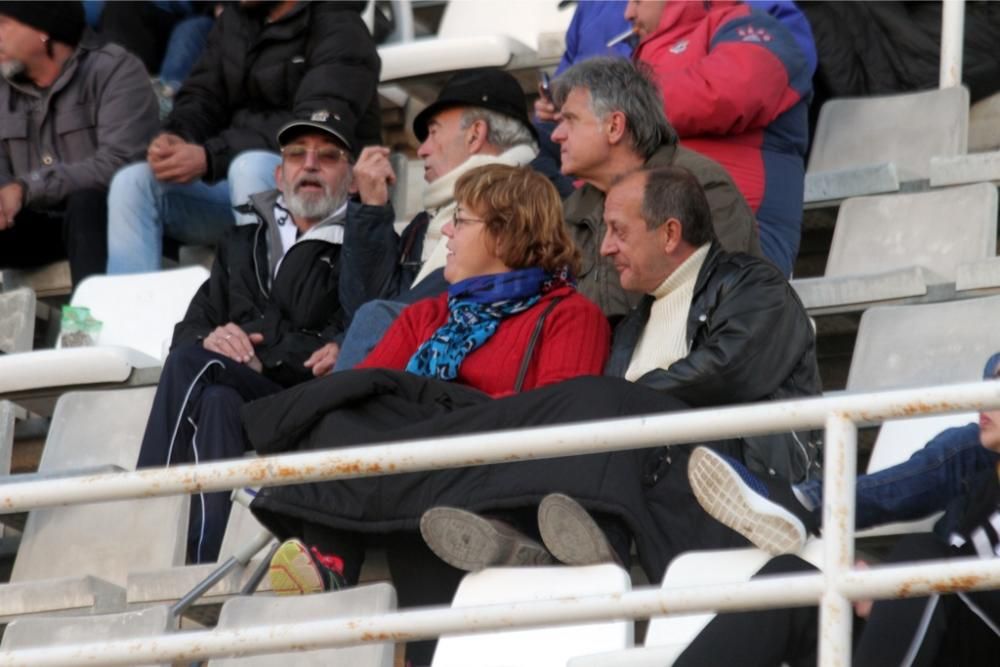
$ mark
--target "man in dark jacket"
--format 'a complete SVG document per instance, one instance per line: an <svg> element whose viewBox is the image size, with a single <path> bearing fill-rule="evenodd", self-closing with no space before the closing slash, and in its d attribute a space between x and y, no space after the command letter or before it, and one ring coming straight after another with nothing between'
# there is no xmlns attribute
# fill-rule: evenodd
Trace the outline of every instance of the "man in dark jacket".
<svg viewBox="0 0 1000 667"><path fill-rule="evenodd" d="M73 284L92 274L104 272L107 255L107 189L114 173L121 166L140 157L157 124L156 102L142 63L117 45L105 44L85 28L83 7L80 2L1 2L0 7L0 175L0 267L31 267L69 256Z"/></svg>
<svg viewBox="0 0 1000 667"><path fill-rule="evenodd" d="M668 394L693 407L742 403L813 395L820 392L813 328L795 292L773 264L741 253L726 253L716 240L706 199L693 174L676 167L663 167L638 171L618 181L608 192L604 213L607 229L600 252L614 264L624 290L643 295L639 304L617 327L606 372ZM795 480L802 479L810 463L804 444L796 434L745 439L744 459L756 471Z"/></svg>
<svg viewBox="0 0 1000 667"><path fill-rule="evenodd" d="M277 161L274 133L291 119L319 110L336 108L362 146L380 141L380 119L376 89L380 67L376 48L353 3L283 2L227 4L210 35L206 51L180 90L161 133L148 147L146 162L132 165L116 175L110 190L108 273L152 271L159 269L164 235L184 243L214 245L233 223L232 207L244 204L250 194L273 188L272 174ZM237 222L253 222L251 216Z"/></svg>
<svg viewBox="0 0 1000 667"><path fill-rule="evenodd" d="M245 451L238 409L247 400L264 396L329 371L335 360L337 348L332 342L344 326L338 295L339 267L354 140L351 134L354 125L337 113L316 110L307 120L292 121L277 133L283 156L275 176L280 189L252 196L245 210L255 216L257 224L234 227L220 246L211 275L195 295L183 320L176 326L171 351L164 366L139 457L139 467L239 457ZM216 559L229 509L227 493L201 494L192 505L188 555L195 563Z"/></svg>
<svg viewBox="0 0 1000 667"><path fill-rule="evenodd" d="M552 134L552 140L561 146L562 171L584 181L585 185L564 202L566 220L582 252L583 268L578 278L580 290L597 303L610 318L624 316L635 302L621 287L611 262L600 258L598 248L605 231L603 212L605 194L616 177L644 166L679 166L693 172L708 198L716 234L724 250L761 256L758 234L752 212L726 171L714 161L678 145L676 134L666 119L656 86L646 74L632 63L621 58L600 57L586 60L568 69L554 82L553 96L560 113L558 125Z"/></svg>

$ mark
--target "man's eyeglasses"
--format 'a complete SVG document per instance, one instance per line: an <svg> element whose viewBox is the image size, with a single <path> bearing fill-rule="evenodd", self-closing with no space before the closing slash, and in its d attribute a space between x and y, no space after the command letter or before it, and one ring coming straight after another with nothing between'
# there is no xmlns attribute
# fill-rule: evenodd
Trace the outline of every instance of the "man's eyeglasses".
<svg viewBox="0 0 1000 667"><path fill-rule="evenodd" d="M487 221L483 219L465 217L461 217L457 208L452 217L452 224L456 230L463 226L478 223L484 223Z"/></svg>
<svg viewBox="0 0 1000 667"><path fill-rule="evenodd" d="M281 151L283 158L292 164L300 164L305 162L307 154L313 153L318 163L324 167L333 167L342 162L350 162L351 158L350 154L345 150L332 146L326 146L314 149L299 145L290 145L282 148Z"/></svg>

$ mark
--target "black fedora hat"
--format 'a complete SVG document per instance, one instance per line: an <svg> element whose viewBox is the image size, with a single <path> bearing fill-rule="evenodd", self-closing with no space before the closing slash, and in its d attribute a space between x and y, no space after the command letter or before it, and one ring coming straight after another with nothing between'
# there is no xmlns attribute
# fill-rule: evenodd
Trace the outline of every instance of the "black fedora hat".
<svg viewBox="0 0 1000 667"><path fill-rule="evenodd" d="M452 76L444 86L436 100L417 115L413 122L413 131L419 141L424 142L428 134L428 123L434 115L448 108L463 106L478 107L497 112L517 120L526 126L537 141L537 133L528 116L523 91L515 78L507 72L494 68L478 68L461 71Z"/></svg>

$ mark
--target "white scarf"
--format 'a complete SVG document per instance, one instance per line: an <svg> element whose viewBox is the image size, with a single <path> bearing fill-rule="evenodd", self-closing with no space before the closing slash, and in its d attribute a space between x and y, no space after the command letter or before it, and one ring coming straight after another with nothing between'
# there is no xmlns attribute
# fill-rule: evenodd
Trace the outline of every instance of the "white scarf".
<svg viewBox="0 0 1000 667"><path fill-rule="evenodd" d="M442 237L442 227L452 218L456 205L454 198L454 185L464 173L474 168L490 164L503 164L511 166L521 166L530 163L538 153L531 145L519 144L498 155L477 154L471 156L461 164L425 187L423 198L424 208L431 217L425 235L422 248L421 258L423 265L413 283L414 286L438 268L442 268L446 264L447 249Z"/></svg>

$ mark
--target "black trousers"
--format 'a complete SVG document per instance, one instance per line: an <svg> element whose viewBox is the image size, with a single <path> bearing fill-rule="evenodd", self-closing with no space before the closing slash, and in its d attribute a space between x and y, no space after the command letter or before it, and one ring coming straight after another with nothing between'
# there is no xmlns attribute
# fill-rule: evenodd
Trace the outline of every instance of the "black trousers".
<svg viewBox="0 0 1000 667"><path fill-rule="evenodd" d="M164 364L140 451L137 468L163 466L238 458L248 449L243 433L239 411L244 402L278 392L282 387L243 364L206 350L198 344L172 350ZM192 497L188 537L188 561L193 562L213 562L217 559L230 509L229 492L202 493Z"/></svg>
<svg viewBox="0 0 1000 667"><path fill-rule="evenodd" d="M942 667L956 665L967 667L996 666L1000 643L1000 636L984 619L995 625L1000 619L1000 591L977 592L918 598L881 600L874 604L867 623L856 619L853 664L857 667L883 667L903 664L908 655L913 657L913 667ZM675 667L705 667L739 665L746 667L776 667L785 662L795 667L815 664L817 659L818 611L816 606L723 614L713 619L674 663ZM930 533L902 538L887 560L893 562L944 558L955 554ZM779 556L765 564L758 576L816 571L811 565L794 556Z"/></svg>
<svg viewBox="0 0 1000 667"><path fill-rule="evenodd" d="M47 210L23 209L16 215L14 227L0 231L0 268L32 268L63 259L68 257L74 286L90 275L105 273L107 261L107 190L92 189L75 192L67 197L62 208Z"/></svg>

